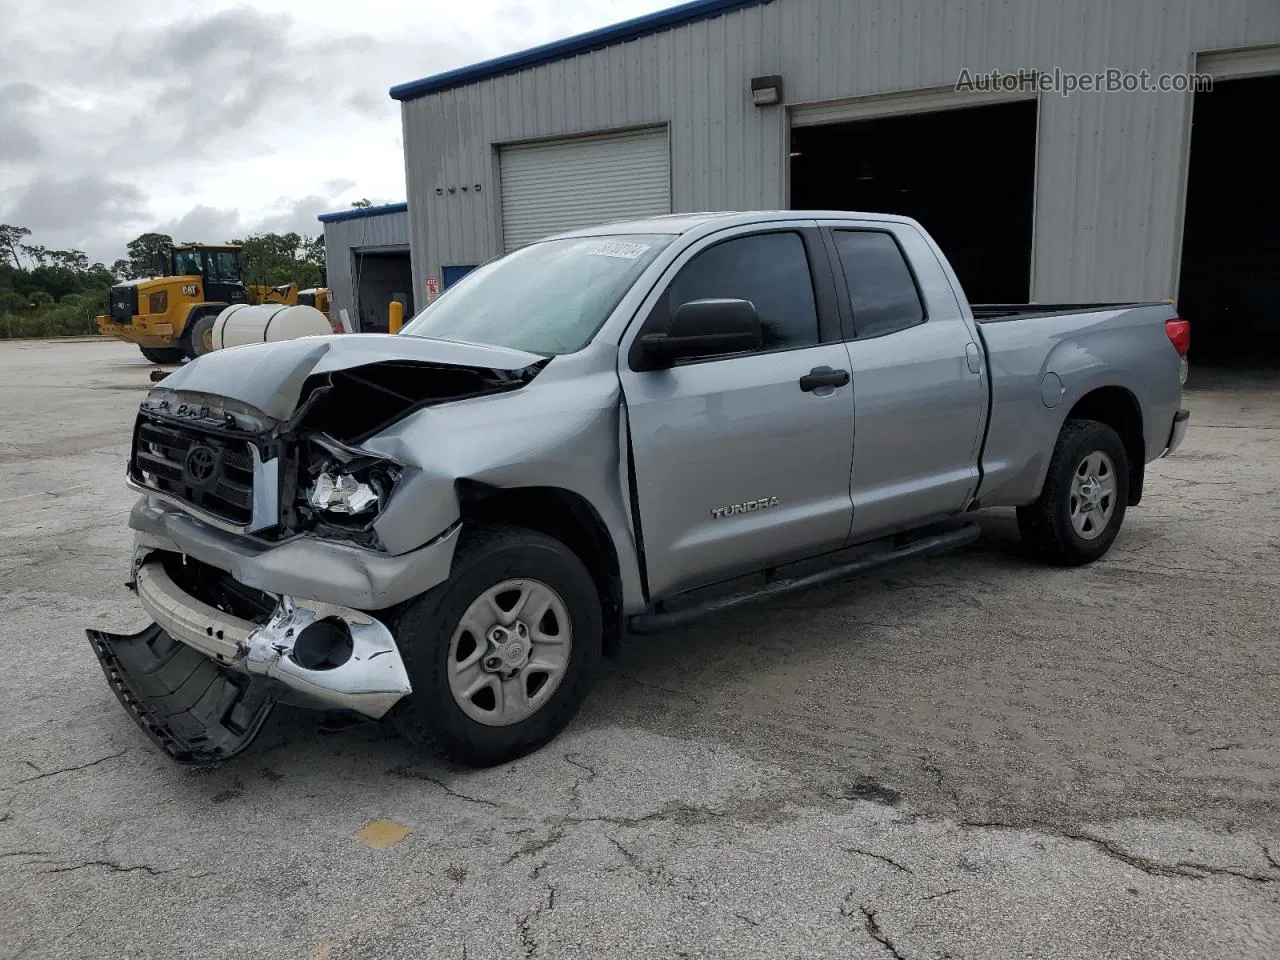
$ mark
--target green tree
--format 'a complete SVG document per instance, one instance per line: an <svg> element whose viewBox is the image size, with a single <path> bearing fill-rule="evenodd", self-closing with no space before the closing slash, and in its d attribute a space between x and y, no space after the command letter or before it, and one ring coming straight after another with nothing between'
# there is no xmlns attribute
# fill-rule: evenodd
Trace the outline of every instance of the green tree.
<svg viewBox="0 0 1280 960"><path fill-rule="evenodd" d="M35 244L29 245L23 244L20 248L27 257L29 263L34 264L36 269L48 265L50 251L42 245Z"/></svg>
<svg viewBox="0 0 1280 960"><path fill-rule="evenodd" d="M142 234L127 244L127 265L122 261L116 261L116 267L125 266L125 276L132 279L147 277L153 273L158 254L165 252L174 244L172 238L165 234L150 232Z"/></svg>
<svg viewBox="0 0 1280 960"><path fill-rule="evenodd" d="M327 283L327 269L325 251L324 238L322 234L308 239L304 239L303 246L303 260L307 263L312 265L319 271L319 281L314 285L323 286Z"/></svg>
<svg viewBox="0 0 1280 960"><path fill-rule="evenodd" d="M373 202L367 198L362 198L352 202L350 207L357 208L369 208L373 206Z"/></svg>
<svg viewBox="0 0 1280 960"><path fill-rule="evenodd" d="M274 233L253 235L230 242L241 246L242 275L246 284L275 286L295 281L301 289L320 285L323 277L323 244L320 240L321 255L318 263L315 256L315 238L305 238L294 232L280 234Z"/></svg>
<svg viewBox="0 0 1280 960"><path fill-rule="evenodd" d="M0 224L0 255L5 256L5 262L11 264L14 269L22 269L22 264L19 258L19 250L23 239L30 235L31 231L27 228L4 224Z"/></svg>
<svg viewBox="0 0 1280 960"><path fill-rule="evenodd" d="M32 234L27 228L0 224L0 337L44 336L93 333L95 315L105 309L109 289L116 279L116 273L99 263L90 264L86 255L80 250L59 250L21 242Z"/></svg>

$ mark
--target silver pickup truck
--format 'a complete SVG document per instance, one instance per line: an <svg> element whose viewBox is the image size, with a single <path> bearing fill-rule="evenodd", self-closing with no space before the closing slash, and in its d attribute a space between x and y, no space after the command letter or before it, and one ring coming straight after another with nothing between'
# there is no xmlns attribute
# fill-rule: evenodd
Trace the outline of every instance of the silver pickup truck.
<svg viewBox="0 0 1280 960"><path fill-rule="evenodd" d="M644 634L739 604L967 543L978 535L973 510L1014 506L1030 554L1052 563L1085 564L1105 554L1142 491L1145 464L1177 448L1189 420L1180 403L1190 329L1169 304L970 306L940 249L914 220L858 213L775 212L683 215L592 228L535 243L477 269L395 335L317 337L215 351L185 366L149 392L136 419L127 478L140 497L129 518L135 537L130 583L154 624L135 636L88 632L112 689L139 725L178 762L217 762L249 746L277 701L390 718L407 736L469 764L495 764L534 749L561 731L582 704L599 660L628 632Z"/></svg>

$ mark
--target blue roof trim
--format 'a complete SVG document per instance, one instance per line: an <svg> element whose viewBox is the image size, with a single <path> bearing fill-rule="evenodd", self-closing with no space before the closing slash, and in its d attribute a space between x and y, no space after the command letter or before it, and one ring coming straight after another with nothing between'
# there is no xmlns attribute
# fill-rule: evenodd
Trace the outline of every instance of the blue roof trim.
<svg viewBox="0 0 1280 960"><path fill-rule="evenodd" d="M678 6L523 51L392 87L389 92L392 99L407 101L481 80L513 73L532 67L600 49L618 43L636 39L693 22L711 18L745 8L770 3L774 0L693 0Z"/></svg>
<svg viewBox="0 0 1280 960"><path fill-rule="evenodd" d="M406 212L408 208L407 202L401 202L377 206L352 208L347 210L318 214L318 220L323 223L331 223L382 215Z"/></svg>

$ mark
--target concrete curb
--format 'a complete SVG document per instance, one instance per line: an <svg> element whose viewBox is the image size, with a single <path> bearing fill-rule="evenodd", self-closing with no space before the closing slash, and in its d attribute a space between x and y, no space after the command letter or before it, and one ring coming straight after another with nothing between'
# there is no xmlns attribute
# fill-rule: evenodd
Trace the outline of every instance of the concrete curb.
<svg viewBox="0 0 1280 960"><path fill-rule="evenodd" d="M94 342L117 342L116 338L99 335L77 335L73 336L34 338L0 338L0 344L14 343L18 344L43 343L71 343Z"/></svg>

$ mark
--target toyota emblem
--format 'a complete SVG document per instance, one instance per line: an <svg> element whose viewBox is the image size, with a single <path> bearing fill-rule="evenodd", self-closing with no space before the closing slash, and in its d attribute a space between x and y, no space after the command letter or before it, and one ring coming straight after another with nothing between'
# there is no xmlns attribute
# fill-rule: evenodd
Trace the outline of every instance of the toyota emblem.
<svg viewBox="0 0 1280 960"><path fill-rule="evenodd" d="M189 483L197 486L207 484L214 476L218 462L218 453L214 448L203 444L197 444L190 448L184 462L184 469Z"/></svg>

